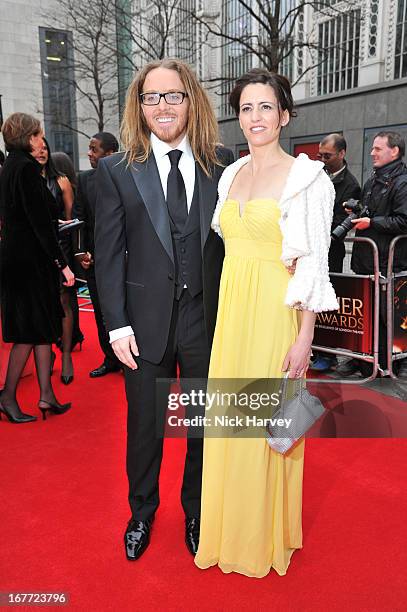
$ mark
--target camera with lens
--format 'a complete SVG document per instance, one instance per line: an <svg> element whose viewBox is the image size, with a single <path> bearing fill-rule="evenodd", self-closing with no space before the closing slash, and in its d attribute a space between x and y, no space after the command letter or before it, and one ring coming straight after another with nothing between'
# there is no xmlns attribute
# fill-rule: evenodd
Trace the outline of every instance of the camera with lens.
<svg viewBox="0 0 407 612"><path fill-rule="evenodd" d="M347 209L349 209L352 211L345 220L334 229L331 234L331 237L336 240L343 240L347 234L354 226L352 223L352 220L366 216L370 216L369 211L367 206L363 206L359 200L349 199L345 204Z"/></svg>

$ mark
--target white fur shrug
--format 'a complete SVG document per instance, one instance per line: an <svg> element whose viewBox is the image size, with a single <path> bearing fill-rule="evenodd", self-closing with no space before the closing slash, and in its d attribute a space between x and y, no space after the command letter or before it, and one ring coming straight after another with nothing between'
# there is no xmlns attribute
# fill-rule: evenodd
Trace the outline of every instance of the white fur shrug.
<svg viewBox="0 0 407 612"><path fill-rule="evenodd" d="M306 154L300 154L293 163L279 205L281 211L280 226L283 238L281 260L288 267L297 259L295 272L289 282L285 301L286 305L296 308L319 312L327 310L335 310L339 307L334 290L330 282L328 268L328 252L330 244L330 235L335 195L333 184L324 171L322 162L310 160ZM211 227L223 238L219 223L220 213L235 176L242 166L250 160L250 155L239 159L224 170L218 185L219 198L214 214Z"/></svg>

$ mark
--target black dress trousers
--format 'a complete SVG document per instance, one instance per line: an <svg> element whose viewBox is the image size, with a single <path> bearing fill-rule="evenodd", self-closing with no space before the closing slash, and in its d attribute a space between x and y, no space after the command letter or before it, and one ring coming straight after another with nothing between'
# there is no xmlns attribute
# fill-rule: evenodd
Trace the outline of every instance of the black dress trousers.
<svg viewBox="0 0 407 612"><path fill-rule="evenodd" d="M167 402L156 405L156 378L175 378L176 368L178 362L181 378L191 378L206 379L208 371L210 352L205 328L202 293L192 298L185 288L180 299L174 301L172 316L167 347L162 361L157 365L137 357L138 370L125 369L126 390L128 401L127 471L129 482L129 501L134 520L145 520L153 516L159 505L159 487L158 483L163 449L163 439L157 435L157 430L165 417ZM203 442L202 438L187 438L187 450L181 495L181 501L186 517L200 517Z"/></svg>

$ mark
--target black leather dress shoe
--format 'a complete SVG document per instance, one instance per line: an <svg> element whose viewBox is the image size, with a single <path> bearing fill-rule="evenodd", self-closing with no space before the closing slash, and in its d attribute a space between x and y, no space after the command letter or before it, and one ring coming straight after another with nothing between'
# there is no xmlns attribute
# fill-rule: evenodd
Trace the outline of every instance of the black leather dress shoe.
<svg viewBox="0 0 407 612"><path fill-rule="evenodd" d="M90 372L89 375L92 379L93 378L101 377L113 372L117 372L121 370L121 366L107 366L106 364L102 364L102 365L95 369Z"/></svg>
<svg viewBox="0 0 407 612"><path fill-rule="evenodd" d="M151 527L154 517L143 521L130 520L124 536L124 540L127 559L131 561L136 560L142 555L147 548L150 542L150 537Z"/></svg>
<svg viewBox="0 0 407 612"><path fill-rule="evenodd" d="M195 556L197 552L199 544L200 526L200 519L196 518L186 518L185 529L185 541L188 549L191 554Z"/></svg>

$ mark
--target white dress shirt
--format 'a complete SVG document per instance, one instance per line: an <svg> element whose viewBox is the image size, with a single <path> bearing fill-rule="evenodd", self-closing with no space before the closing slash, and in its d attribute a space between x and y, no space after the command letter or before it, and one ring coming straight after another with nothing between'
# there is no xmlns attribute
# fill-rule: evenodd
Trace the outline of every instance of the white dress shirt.
<svg viewBox="0 0 407 612"><path fill-rule="evenodd" d="M186 134L182 141L175 149L182 151L178 166L184 181L186 194L188 213L191 207L195 185L195 160ZM173 148L166 143L160 140L153 132L151 135L151 143L152 149L157 165L163 191L165 200L167 196L167 183L171 165L168 154ZM127 326L109 331L110 344L114 341L134 334L133 330L131 326Z"/></svg>
<svg viewBox="0 0 407 612"><path fill-rule="evenodd" d="M328 175L331 180L337 176L341 173L344 172L345 168L346 168L346 164L344 164L342 168L339 170L333 173L327 172Z"/></svg>
<svg viewBox="0 0 407 612"><path fill-rule="evenodd" d="M188 212L190 211L195 185L195 160L186 135L179 145L175 149L182 151L178 166L184 181L185 186ZM167 183L171 165L168 153L174 149L167 144L160 140L153 134L151 134L151 143L161 181L163 191L165 200L167 197Z"/></svg>

